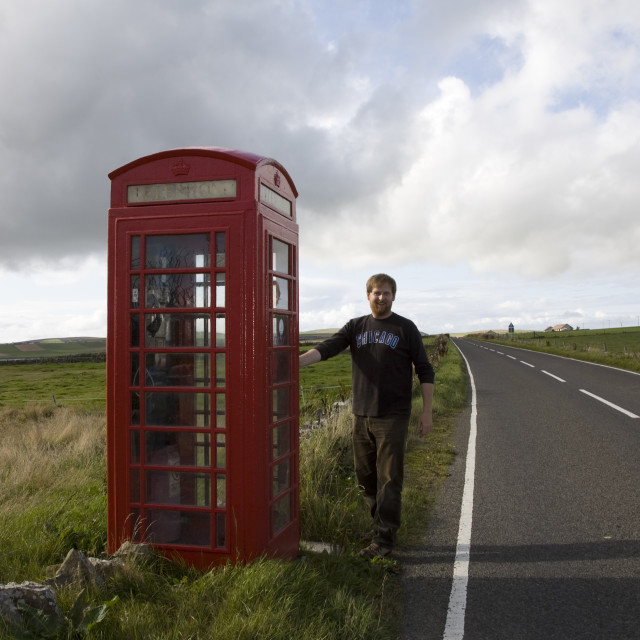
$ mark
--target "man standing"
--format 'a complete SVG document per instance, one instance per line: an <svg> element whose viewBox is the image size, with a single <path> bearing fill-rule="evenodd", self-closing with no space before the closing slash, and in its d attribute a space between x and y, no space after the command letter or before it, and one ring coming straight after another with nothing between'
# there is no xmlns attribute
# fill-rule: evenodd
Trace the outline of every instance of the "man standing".
<svg viewBox="0 0 640 640"><path fill-rule="evenodd" d="M434 371L426 355L420 332L412 321L391 311L396 292L396 281L386 274L377 274L368 279L366 288L371 314L350 320L340 331L300 357L300 367L306 366L333 357L349 347L351 352L353 395L352 403L354 464L358 483L373 519L370 544L359 553L366 557L389 556L396 541L396 532L400 525L405 446L411 409L413 368L421 384L423 407L418 419L418 434L424 437L432 428L432 401L434 385Z"/></svg>

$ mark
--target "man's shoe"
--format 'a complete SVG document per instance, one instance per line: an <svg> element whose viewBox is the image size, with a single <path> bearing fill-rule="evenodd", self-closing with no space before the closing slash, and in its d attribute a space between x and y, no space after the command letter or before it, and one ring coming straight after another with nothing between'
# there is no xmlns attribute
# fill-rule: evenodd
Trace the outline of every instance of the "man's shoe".
<svg viewBox="0 0 640 640"><path fill-rule="evenodd" d="M390 556L392 552L391 548L382 546L376 543L372 542L372 543L360 551L359 555L368 559L372 559L378 557L386 557Z"/></svg>
<svg viewBox="0 0 640 640"><path fill-rule="evenodd" d="M357 536L357 539L362 542L369 542L373 541L373 540L375 533L372 529L368 531L359 533Z"/></svg>

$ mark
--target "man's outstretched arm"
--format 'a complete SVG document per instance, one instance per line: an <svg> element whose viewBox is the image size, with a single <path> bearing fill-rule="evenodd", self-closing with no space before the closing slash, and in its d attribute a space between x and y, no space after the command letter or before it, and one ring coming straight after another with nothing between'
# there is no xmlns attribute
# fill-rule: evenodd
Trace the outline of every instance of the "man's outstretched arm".
<svg viewBox="0 0 640 640"><path fill-rule="evenodd" d="M319 362L321 359L321 354L317 349L313 348L299 356L299 366L303 367Z"/></svg>

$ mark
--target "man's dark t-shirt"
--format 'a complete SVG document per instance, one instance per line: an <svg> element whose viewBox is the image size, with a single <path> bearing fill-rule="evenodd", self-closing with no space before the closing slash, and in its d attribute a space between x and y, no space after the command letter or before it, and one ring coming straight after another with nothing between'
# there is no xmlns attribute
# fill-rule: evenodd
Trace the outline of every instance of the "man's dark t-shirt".
<svg viewBox="0 0 640 640"><path fill-rule="evenodd" d="M411 320L393 313L387 319L376 319L371 315L354 318L335 334L317 346L323 361L350 347L352 357L353 413L357 415L375 417L397 414L410 414L411 408L413 365L420 383L434 383L434 371L426 355L420 332Z"/></svg>

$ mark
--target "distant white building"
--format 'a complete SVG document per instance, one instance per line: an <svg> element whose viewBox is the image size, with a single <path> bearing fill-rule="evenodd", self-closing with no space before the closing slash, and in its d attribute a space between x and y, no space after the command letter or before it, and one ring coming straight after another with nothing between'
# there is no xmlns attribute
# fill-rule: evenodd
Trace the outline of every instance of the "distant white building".
<svg viewBox="0 0 640 640"><path fill-rule="evenodd" d="M572 331L574 330L572 326L568 324L559 324L552 327L551 326L545 329L545 332L553 332L568 331Z"/></svg>

